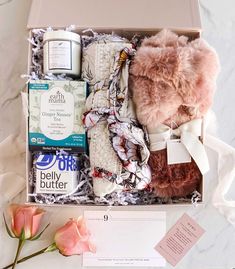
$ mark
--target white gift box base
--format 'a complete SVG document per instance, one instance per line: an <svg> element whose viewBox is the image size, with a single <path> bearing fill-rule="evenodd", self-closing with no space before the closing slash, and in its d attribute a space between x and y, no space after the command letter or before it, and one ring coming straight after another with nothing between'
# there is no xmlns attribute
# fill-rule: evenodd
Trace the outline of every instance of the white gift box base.
<svg viewBox="0 0 235 269"><path fill-rule="evenodd" d="M54 29L64 29L69 26L74 25L74 32L82 34L83 30L90 29L99 33L115 33L124 37L129 38L137 34L141 36L150 36L155 34L164 28L167 28L176 32L176 33L185 35L192 39L199 37L201 33L201 24L198 0L149 0L145 1L141 0L129 0L125 1L109 0L60 0L59 2L55 0L33 0L28 21L29 34L31 37L31 30L35 28L46 28L51 27ZM32 192L28 182L29 174L32 163L32 157L28 147L28 141L26 141L26 168L27 190L27 203L31 203L36 204L28 194ZM186 203L169 204L137 205L130 205L122 207L126 209L130 208L150 210L162 206L190 205L192 203ZM30 72L31 60L31 44L29 44L28 65L28 72ZM199 191L202 195L200 203L203 203L203 176L202 181ZM92 207L96 206L97 209L104 206L96 205L91 205ZM26 128L27 136L28 138L28 128ZM203 141L203 130L201 137Z"/></svg>

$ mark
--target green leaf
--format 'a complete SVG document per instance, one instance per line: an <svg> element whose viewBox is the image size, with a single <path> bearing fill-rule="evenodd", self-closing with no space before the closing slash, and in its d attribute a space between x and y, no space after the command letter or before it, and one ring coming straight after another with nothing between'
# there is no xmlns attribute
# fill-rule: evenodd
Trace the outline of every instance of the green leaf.
<svg viewBox="0 0 235 269"><path fill-rule="evenodd" d="M48 227L50 224L49 222L44 229L37 235L36 235L30 239L28 240L33 241L34 241L40 238L43 233Z"/></svg>
<svg viewBox="0 0 235 269"><path fill-rule="evenodd" d="M23 241L27 240L25 238L25 232L24 228L22 228L20 236L20 240Z"/></svg>
<svg viewBox="0 0 235 269"><path fill-rule="evenodd" d="M13 236L7 224L4 213L3 215L5 225L6 229L6 230L8 234L11 238L15 238L17 237Z"/></svg>
<svg viewBox="0 0 235 269"><path fill-rule="evenodd" d="M56 243L52 243L44 252L44 253L49 252L51 252L58 249L56 245Z"/></svg>

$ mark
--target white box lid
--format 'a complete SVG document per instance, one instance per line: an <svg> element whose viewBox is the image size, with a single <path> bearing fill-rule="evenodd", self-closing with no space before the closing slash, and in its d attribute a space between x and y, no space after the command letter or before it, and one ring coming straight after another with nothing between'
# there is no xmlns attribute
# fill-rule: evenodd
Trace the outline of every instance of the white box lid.
<svg viewBox="0 0 235 269"><path fill-rule="evenodd" d="M65 27L70 25L74 25L79 29L85 29L89 28L96 29L129 29L127 30L141 29L146 30L167 28L179 30L188 30L200 32L201 28L201 24L198 0L58 0L33 0L32 3L27 27L30 29L33 28L44 28L49 26L57 28Z"/></svg>

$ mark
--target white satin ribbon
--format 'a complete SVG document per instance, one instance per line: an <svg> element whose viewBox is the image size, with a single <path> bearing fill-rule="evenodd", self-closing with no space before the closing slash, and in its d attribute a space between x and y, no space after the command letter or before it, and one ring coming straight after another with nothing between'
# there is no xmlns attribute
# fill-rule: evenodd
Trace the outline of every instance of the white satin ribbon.
<svg viewBox="0 0 235 269"><path fill-rule="evenodd" d="M206 152L204 146L199 139L199 137L201 134L202 123L202 119L195 119L183 124L175 129L171 129L169 126L162 124L155 128L146 128L148 129L150 144L150 151L156 151L167 148L167 140L171 140L171 135L175 135L180 137L181 142L185 147L196 163L198 167L203 175L209 170L209 164Z"/></svg>
<svg viewBox="0 0 235 269"><path fill-rule="evenodd" d="M214 150L218 153L218 184L215 191L212 201L213 205L219 210L219 212L225 216L227 220L235 226L235 200L226 199L226 195L229 191L232 185L235 178L235 149L217 138L207 134L205 141L205 145L210 148Z"/></svg>

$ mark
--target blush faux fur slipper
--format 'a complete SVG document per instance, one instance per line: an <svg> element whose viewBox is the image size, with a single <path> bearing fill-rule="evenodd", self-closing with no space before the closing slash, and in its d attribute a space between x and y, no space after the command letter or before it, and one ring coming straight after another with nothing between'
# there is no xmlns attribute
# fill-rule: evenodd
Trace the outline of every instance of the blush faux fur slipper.
<svg viewBox="0 0 235 269"><path fill-rule="evenodd" d="M130 68L129 86L132 91L138 119L142 125L146 126L148 130L156 128L162 123L171 127L178 126L191 120L203 117L211 106L216 84L216 80L219 69L219 62L216 52L201 38L190 42L186 36L179 36L168 30L164 30L154 36L145 39L138 50ZM166 149L151 152L149 163L152 171L152 179L151 186L159 197L185 196L195 190L199 184L202 177L198 168L194 161L186 164L167 165L167 160Z"/></svg>
<svg viewBox="0 0 235 269"><path fill-rule="evenodd" d="M146 126L154 124L156 126L160 123L168 123L172 121L178 125L186 122L192 119L202 117L207 111L212 103L212 99L215 88L216 79L219 69L219 62L216 52L203 39L199 39L189 42L185 36L178 37L176 34L168 30L162 30L159 34L144 40L141 46L138 50L131 66L129 83L133 93L133 98L136 105L137 112L137 116L141 124Z"/></svg>

